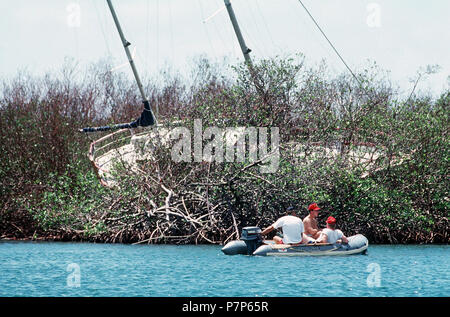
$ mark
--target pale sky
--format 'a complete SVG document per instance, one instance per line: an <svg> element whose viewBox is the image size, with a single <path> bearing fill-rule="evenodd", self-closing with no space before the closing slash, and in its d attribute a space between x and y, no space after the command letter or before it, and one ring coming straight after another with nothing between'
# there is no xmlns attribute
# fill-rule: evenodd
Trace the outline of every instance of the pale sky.
<svg viewBox="0 0 450 317"><path fill-rule="evenodd" d="M350 67L356 70L366 64L369 59L391 72L391 77L406 94L413 86L408 80L415 76L418 69L435 63L441 66L440 71L418 87L435 93L449 88L450 62L450 1L446 0L302 0ZM58 69L63 65L65 57L72 57L84 66L110 56L117 66L127 62L121 42L105 0L18 0L12 1L0 0L0 78L14 76L20 68L38 75ZM136 64L141 75L154 73L166 64L182 72L186 69L192 58L202 54L219 61L226 57L231 64L244 60L225 9L207 21L203 21L225 5L222 0L112 0L127 41L132 42L131 51L136 50ZM255 59L302 52L311 63L326 58L332 72L344 72L345 68L297 0L232 0L232 4L248 47L252 49L251 57ZM127 66L117 70L131 74L131 69Z"/></svg>

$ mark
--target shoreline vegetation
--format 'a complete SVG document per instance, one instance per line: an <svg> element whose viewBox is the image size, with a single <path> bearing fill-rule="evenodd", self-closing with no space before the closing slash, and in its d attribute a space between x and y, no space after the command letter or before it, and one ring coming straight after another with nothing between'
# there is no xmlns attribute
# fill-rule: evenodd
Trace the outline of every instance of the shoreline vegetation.
<svg viewBox="0 0 450 317"><path fill-rule="evenodd" d="M201 57L195 61L188 79L177 73L166 71L156 80L146 79L144 88L161 125L169 127L175 123L192 131L194 120L201 119L206 127L279 127L280 157L276 173L259 173L260 162L173 162L169 146L158 146L158 138L152 139L151 159L140 159L134 169L115 161L114 177L120 185L109 189L101 185L87 155L90 143L106 134L85 135L77 132L79 128L134 121L143 109L134 82L120 73L110 71L111 65L105 60L92 65L84 71L70 61L59 72L37 77L21 71L12 79L0 81L0 240L32 240L77 241L115 243L222 244L238 238L242 227L256 225L264 229L282 215L288 206L297 206L303 219L307 214L306 206L315 201L322 209L318 223L324 228L326 218L332 214L338 221L338 227L348 236L361 232L374 244L449 243L450 178L449 161L450 140L449 136L450 88L434 98L415 89L419 81L433 72L432 66L419 73L410 94L403 98L385 72L374 63L355 73L358 80L345 73L331 76L325 63L309 67L300 53L294 57L263 60L256 62L251 74L245 64L230 66L219 65ZM360 153L365 160L355 160L355 153Z"/></svg>

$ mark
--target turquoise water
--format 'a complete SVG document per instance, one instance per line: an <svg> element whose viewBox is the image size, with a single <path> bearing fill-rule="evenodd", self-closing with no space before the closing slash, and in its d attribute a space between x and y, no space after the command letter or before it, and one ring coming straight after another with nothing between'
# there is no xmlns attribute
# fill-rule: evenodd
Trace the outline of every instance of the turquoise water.
<svg viewBox="0 0 450 317"><path fill-rule="evenodd" d="M220 250L220 246L135 245L37 242L0 242L0 296L130 296L165 297L169 296L188 297L209 296L213 297L316 296L450 296L450 246L401 246L371 245L367 255L360 255L336 257L273 257L225 256Z"/></svg>

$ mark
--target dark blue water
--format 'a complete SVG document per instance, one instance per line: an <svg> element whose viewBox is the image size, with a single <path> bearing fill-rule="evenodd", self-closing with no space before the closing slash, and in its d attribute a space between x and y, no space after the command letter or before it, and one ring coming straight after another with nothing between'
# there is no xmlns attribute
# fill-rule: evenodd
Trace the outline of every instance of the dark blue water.
<svg viewBox="0 0 450 317"><path fill-rule="evenodd" d="M227 256L221 253L219 246L172 246L136 245L68 243L0 242L0 296L156 296L160 297L173 296L189 297L206 296L218 297L313 296L450 296L450 246L397 246L371 245L367 255L359 255L336 257L271 257Z"/></svg>

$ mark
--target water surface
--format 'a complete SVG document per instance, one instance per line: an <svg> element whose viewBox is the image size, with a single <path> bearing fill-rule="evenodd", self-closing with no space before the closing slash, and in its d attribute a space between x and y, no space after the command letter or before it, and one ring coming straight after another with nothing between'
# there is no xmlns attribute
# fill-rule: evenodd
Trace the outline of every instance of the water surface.
<svg viewBox="0 0 450 317"><path fill-rule="evenodd" d="M368 255L360 255L332 257L276 257L226 256L220 250L220 246L131 245L43 242L0 242L0 296L137 296L157 297L177 296L186 297L209 296L216 297L313 296L450 296L450 250L448 245L412 246L369 245Z"/></svg>

